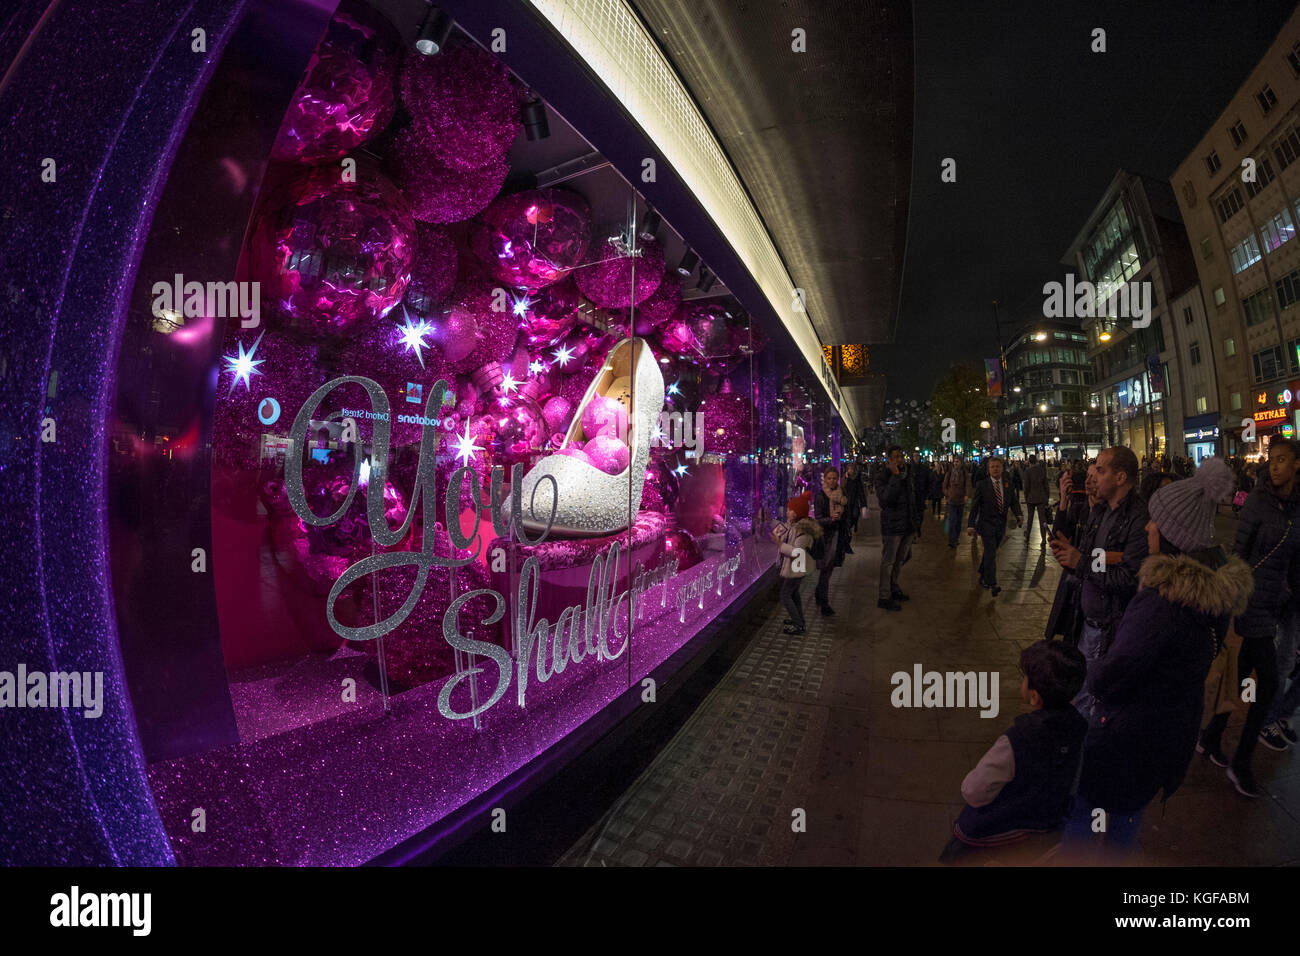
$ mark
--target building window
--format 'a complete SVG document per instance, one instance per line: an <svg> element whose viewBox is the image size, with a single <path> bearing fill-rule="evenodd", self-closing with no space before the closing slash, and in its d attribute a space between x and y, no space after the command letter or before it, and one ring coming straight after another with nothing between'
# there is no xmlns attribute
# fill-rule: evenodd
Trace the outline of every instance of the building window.
<svg viewBox="0 0 1300 956"><path fill-rule="evenodd" d="M1241 407L1241 394L1238 392L1232 392L1230 398L1230 405L1232 410L1239 410Z"/></svg>
<svg viewBox="0 0 1300 956"><path fill-rule="evenodd" d="M1258 103L1263 113L1267 114L1277 102L1276 95L1269 85L1265 83L1264 87L1255 94Z"/></svg>
<svg viewBox="0 0 1300 956"><path fill-rule="evenodd" d="M1224 305L1226 301L1226 297L1223 289L1221 286L1215 288L1213 295L1215 304L1220 307Z"/></svg>
<svg viewBox="0 0 1300 956"><path fill-rule="evenodd" d="M1277 160L1281 169L1285 169L1300 156L1300 131L1294 124L1289 127L1275 143L1273 147L1274 156Z"/></svg>
<svg viewBox="0 0 1300 956"><path fill-rule="evenodd" d="M1262 258L1257 240L1253 232L1231 249L1230 255L1234 273L1240 272L1257 262Z"/></svg>
<svg viewBox="0 0 1300 956"><path fill-rule="evenodd" d="M1213 251L1210 238L1206 237L1201 240L1200 247L1203 260L1208 261L1212 259Z"/></svg>
<svg viewBox="0 0 1300 956"><path fill-rule="evenodd" d="M1245 324L1248 328L1269 320L1272 316L1272 312L1267 289L1255 293L1242 301Z"/></svg>
<svg viewBox="0 0 1300 956"><path fill-rule="evenodd" d="M1235 356L1235 344L1234 339L1230 338L1224 339L1224 353L1226 357L1230 357Z"/></svg>
<svg viewBox="0 0 1300 956"><path fill-rule="evenodd" d="M1196 401L1196 408L1198 413L1206 413L1208 406L1207 398L1204 396L1199 396Z"/></svg>
<svg viewBox="0 0 1300 956"><path fill-rule="evenodd" d="M1274 174L1269 161L1266 157L1262 157L1255 163L1255 179L1245 183L1248 196L1253 199L1273 180Z"/></svg>
<svg viewBox="0 0 1300 956"><path fill-rule="evenodd" d="M1282 376L1286 370L1281 348L1274 346L1255 353L1252 357L1253 361L1254 381L1258 384Z"/></svg>
<svg viewBox="0 0 1300 956"><path fill-rule="evenodd" d="M1300 299L1300 268L1285 275L1275 283L1277 291L1279 308L1283 311Z"/></svg>
<svg viewBox="0 0 1300 956"><path fill-rule="evenodd" d="M1247 137L1247 132L1242 122L1239 120L1230 127L1228 131L1234 146L1239 147L1243 144Z"/></svg>
<svg viewBox="0 0 1300 956"><path fill-rule="evenodd" d="M1221 166L1221 163L1215 150L1203 158L1209 175L1213 177Z"/></svg>
<svg viewBox="0 0 1300 956"><path fill-rule="evenodd" d="M1190 325L1194 322L1193 310L1189 307L1185 307L1183 314L1185 325Z"/></svg>
<svg viewBox="0 0 1300 956"><path fill-rule="evenodd" d="M1294 237L1295 231L1294 221L1288 209L1284 207L1272 216L1263 220L1260 225L1260 232L1265 252L1272 252Z"/></svg>
<svg viewBox="0 0 1300 956"><path fill-rule="evenodd" d="M1190 365L1195 366L1201 364L1201 352L1199 342L1192 342L1189 348L1190 358Z"/></svg>
<svg viewBox="0 0 1300 956"><path fill-rule="evenodd" d="M1219 217L1222 223L1225 223L1245 206L1239 189L1235 188L1217 202L1217 206Z"/></svg>

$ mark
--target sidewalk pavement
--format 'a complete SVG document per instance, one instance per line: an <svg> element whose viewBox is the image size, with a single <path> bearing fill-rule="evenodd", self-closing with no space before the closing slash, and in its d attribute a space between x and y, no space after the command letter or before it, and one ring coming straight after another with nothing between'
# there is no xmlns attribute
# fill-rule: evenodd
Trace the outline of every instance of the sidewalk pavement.
<svg viewBox="0 0 1300 956"><path fill-rule="evenodd" d="M805 581L804 606L813 608L805 636L782 635L783 610L776 606L731 669L633 785L560 861L560 865L934 865L962 808L960 781L1024 707L1019 695L1019 652L1042 635L1061 569L1041 545L1037 527L1027 547L1021 530L1010 530L999 552L1000 595L996 599L978 585L979 545L964 536L956 552L948 548L942 520L929 515L900 580L910 598L899 613L876 608L876 585L880 554L879 515L874 503L852 544L855 549L831 580L835 617L817 614L811 577ZM1237 795L1221 769L1198 756L1162 818L1158 801L1147 809L1136 862L1155 865L1300 865L1300 751L1275 752L1259 746L1255 773L1268 795L1252 801ZM1000 713L983 719L977 709L894 708L892 674L925 671L997 671ZM1216 521L1216 540L1229 546L1235 519L1223 514ZM1231 755L1242 722L1237 714L1225 735L1224 750Z"/></svg>

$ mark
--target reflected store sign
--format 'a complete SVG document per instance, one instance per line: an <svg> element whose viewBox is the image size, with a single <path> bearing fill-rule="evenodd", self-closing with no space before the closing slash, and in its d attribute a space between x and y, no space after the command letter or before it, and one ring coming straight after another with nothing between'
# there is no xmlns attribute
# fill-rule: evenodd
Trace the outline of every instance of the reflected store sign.
<svg viewBox="0 0 1300 956"><path fill-rule="evenodd" d="M513 622L520 643L518 660L503 646L463 636L459 628L462 608L479 597L489 598L493 609L480 623L490 626L500 622L507 612L507 598L490 587L464 592L452 601L442 619L443 637L451 648L487 659L496 670L496 685L487 699L468 710L454 710L450 698L459 685L485 669L479 665L455 672L443 685L437 699L438 710L446 719L459 720L480 716L503 699L513 679L518 706L524 707L530 674L543 684L572 663L618 660L628 651L627 621L635 619L643 592L659 585L664 588L660 603L666 603L667 591L678 570L676 559L634 578L630 591L617 592L620 545L616 539L591 565L584 604L566 607L554 624L535 615L540 585L540 563L536 556L525 559L519 575ZM468 499L476 530L481 520L481 486L477 472L465 465L452 472L443 504L443 523L454 550L476 549L465 559L434 554L435 534L422 534L422 550L375 553L356 561L336 579L327 597L326 616L333 631L345 640L376 640L398 628L414 611L434 567L461 568L478 559L477 532L467 537L461 530L462 490L467 478L470 488ZM342 376L321 386L297 413L290 435L293 448L302 448L320 404L337 388L353 383L367 390L373 412L365 416L373 425L370 481L366 485L366 520L373 541L380 547L394 547L408 536L418 506L426 530L438 524L435 465L439 435L433 424L451 386L441 379L430 390L424 416L415 483L405 517L398 529L388 527L382 477L388 472L390 433L388 399L379 383L362 376ZM345 625L336 618L336 604L347 587L374 574L411 565L418 571L402 606L385 620L359 627ZM510 500L503 501L504 468L496 465L491 472L489 506L493 531L501 538L513 532L525 546L539 544L547 538L560 500L554 477L544 476L552 489L548 516L541 534L531 539L521 524L523 464L512 467ZM294 512L307 525L326 528L345 518L362 478L360 445L354 445L352 480L345 500L333 514L320 517L311 511L304 488L302 455L289 454L285 469L285 488ZM735 574L738 557L716 572L716 592L721 595L723 576Z"/></svg>

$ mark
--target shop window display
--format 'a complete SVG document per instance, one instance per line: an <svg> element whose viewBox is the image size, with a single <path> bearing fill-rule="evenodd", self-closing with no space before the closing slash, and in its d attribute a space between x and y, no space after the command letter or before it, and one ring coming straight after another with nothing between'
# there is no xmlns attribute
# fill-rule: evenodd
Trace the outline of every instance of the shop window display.
<svg viewBox="0 0 1300 956"><path fill-rule="evenodd" d="M211 571L228 709L206 705L185 717L200 729L154 745L165 729L140 716L153 791L178 859L191 863L362 863L429 826L537 757L637 685L774 564L769 516L840 453L833 413L731 292L701 293L672 268L690 245L665 222L646 230L647 203L615 168L598 162L579 130L551 111L547 139L525 137L519 115L537 96L479 43L457 31L437 56L421 56L379 9L347 2L332 19L281 124L245 235L236 280L259 293L259 316L179 313L170 327L149 317L127 332L127 348L211 327L221 338L209 422L183 425L211 460ZM116 500L110 525L120 581L140 581L148 556L135 553L140 507L126 496ZM190 825L193 806L241 820L240 827L196 832ZM131 682L138 712L151 694L174 693L165 672ZM123 444L133 422L158 424L157 409L119 408ZM581 176L556 175L575 156L589 160ZM130 485L127 454L113 466L119 488Z"/></svg>

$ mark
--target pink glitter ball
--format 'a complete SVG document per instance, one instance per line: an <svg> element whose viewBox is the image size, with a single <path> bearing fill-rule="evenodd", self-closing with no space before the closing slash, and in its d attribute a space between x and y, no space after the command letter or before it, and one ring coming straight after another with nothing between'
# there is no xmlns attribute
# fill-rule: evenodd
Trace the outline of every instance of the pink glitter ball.
<svg viewBox="0 0 1300 956"><path fill-rule="evenodd" d="M375 22L363 24L356 16L337 12L308 65L306 76L295 92L272 149L273 159L317 163L342 157L384 129L394 115L395 101L393 83L396 70L398 37L391 25L376 14L366 18Z"/></svg>
<svg viewBox="0 0 1300 956"><path fill-rule="evenodd" d="M583 450L591 464L610 475L616 475L622 472L629 466L629 451L627 445L615 436L602 434L586 443Z"/></svg>
<svg viewBox="0 0 1300 956"><path fill-rule="evenodd" d="M490 362L505 362L512 355L519 319L509 308L497 311L493 306L496 300L496 286L482 280L471 280L458 287L444 325L439 330L439 346L455 371L466 374Z"/></svg>
<svg viewBox="0 0 1300 956"><path fill-rule="evenodd" d="M588 250L591 229L589 209L585 200L576 193L558 189L538 189L501 197L494 201L470 228L470 248L490 274L507 285L521 289L538 290L558 281L582 261Z"/></svg>
<svg viewBox="0 0 1300 956"><path fill-rule="evenodd" d="M703 447L706 453L725 454L737 454L748 450L752 447L751 426L753 407L743 393L730 390L730 385L727 381L723 386L723 391L708 397L698 411L703 423L702 428Z"/></svg>
<svg viewBox="0 0 1300 956"><path fill-rule="evenodd" d="M571 422L574 409L573 403L567 399L560 396L553 396L547 400L543 406L543 414L548 429L552 432L566 432L568 427Z"/></svg>
<svg viewBox="0 0 1300 956"><path fill-rule="evenodd" d="M405 200L398 191L370 162L359 161L356 182L342 182L337 168L317 166L277 188L258 212L248 252L251 278L260 282L263 301L277 321L313 334L340 333L361 321L382 316L402 299L409 282L416 227Z"/></svg>
<svg viewBox="0 0 1300 956"><path fill-rule="evenodd" d="M391 157L396 178L411 203L415 218L429 223L452 223L469 219L487 207L500 191L509 171L503 155L490 156L480 167L469 170L462 170L444 165L425 132L415 129L408 129L395 137Z"/></svg>
<svg viewBox="0 0 1300 956"><path fill-rule="evenodd" d="M575 271L575 279L579 288L587 298L597 305L606 308L625 308L642 303L658 289L664 274L665 260L662 248L656 241L645 242L641 248L642 255L634 257L624 255L616 243L606 240L594 250L595 263Z"/></svg>
<svg viewBox="0 0 1300 956"><path fill-rule="evenodd" d="M406 296L406 302L410 305L423 307L416 310L422 315L427 315L433 306L446 300L453 290L457 274L458 256L455 244L446 231L436 226L417 223L416 229L417 237L416 249L411 268L411 280Z"/></svg>
<svg viewBox="0 0 1300 956"><path fill-rule="evenodd" d="M626 409L622 402L614 398L602 396L594 396L583 411L582 422L584 433L589 440L602 435L616 437L627 434L628 418Z"/></svg>
<svg viewBox="0 0 1300 956"><path fill-rule="evenodd" d="M437 56L424 56L409 52L401 76L402 95L416 122L426 130L431 147L444 165L458 170L474 170L502 157L520 131L519 96L504 67L491 55L476 45L467 43L445 47Z"/></svg>
<svg viewBox="0 0 1300 956"><path fill-rule="evenodd" d="M672 318L681 302L682 278L674 269L665 272L658 289L635 309L635 331L638 336L646 336L667 322Z"/></svg>

